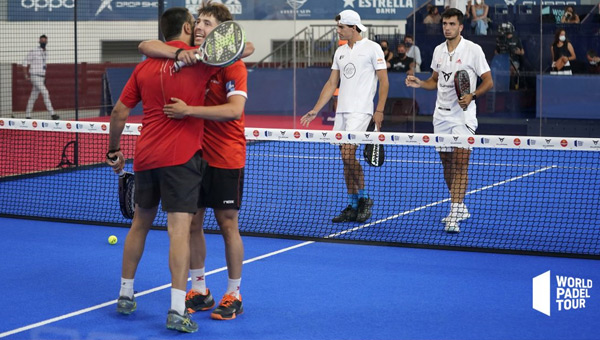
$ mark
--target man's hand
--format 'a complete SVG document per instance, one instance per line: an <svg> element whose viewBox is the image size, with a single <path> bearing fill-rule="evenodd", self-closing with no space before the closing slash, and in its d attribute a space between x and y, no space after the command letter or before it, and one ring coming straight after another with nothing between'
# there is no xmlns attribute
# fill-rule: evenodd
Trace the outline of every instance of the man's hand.
<svg viewBox="0 0 600 340"><path fill-rule="evenodd" d="M188 107L186 103L180 99L176 98L170 98L173 103L165 105L163 109L168 118L179 119L183 119L186 115L186 113L188 109Z"/></svg>
<svg viewBox="0 0 600 340"><path fill-rule="evenodd" d="M416 77L413 75L407 75L405 82L405 83L407 87L420 88L421 86L421 80Z"/></svg>
<svg viewBox="0 0 600 340"><path fill-rule="evenodd" d="M312 110L311 110L301 118L301 125L307 127L310 123L311 121L315 119L318 113L316 111Z"/></svg>
<svg viewBox="0 0 600 340"><path fill-rule="evenodd" d="M199 61L196 57L196 53L198 53L199 52L195 49L191 50L185 50L180 52L177 59L178 61L182 61L187 65L191 65L195 64Z"/></svg>
<svg viewBox="0 0 600 340"><path fill-rule="evenodd" d="M377 131L381 131L381 128L384 117L383 112L379 111L377 111L373 114L373 118L372 118L377 128Z"/></svg>
<svg viewBox="0 0 600 340"><path fill-rule="evenodd" d="M473 95L471 94L466 94L468 95L464 95L461 99L460 97L458 102L459 104L462 109L466 109L468 107L472 100L473 99Z"/></svg>
<svg viewBox="0 0 600 340"><path fill-rule="evenodd" d="M125 161L123 153L120 151L115 151L117 152L107 153L106 161L105 161L108 165L112 167L114 172L117 174L124 168Z"/></svg>

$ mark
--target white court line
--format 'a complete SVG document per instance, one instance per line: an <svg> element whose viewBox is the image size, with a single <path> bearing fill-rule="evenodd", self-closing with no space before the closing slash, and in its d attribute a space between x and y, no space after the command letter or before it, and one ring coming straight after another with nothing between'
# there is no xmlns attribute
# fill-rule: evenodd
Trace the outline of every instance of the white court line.
<svg viewBox="0 0 600 340"><path fill-rule="evenodd" d="M116 299L107 302L66 314L39 322L12 330L0 333L0 338L6 337L15 334L56 322L109 306L117 303ZM276 255L298 248L314 243L314 241L308 241L265 254L243 261L244 265L250 263ZM161 286L157 287L135 294L136 298L142 296L171 287L171 284L166 284ZM210 271L205 274L207 276L227 270L227 267L222 267L217 269Z"/></svg>
<svg viewBox="0 0 600 340"><path fill-rule="evenodd" d="M115 304L117 299L66 314L5 332L0 333L0 338L22 332L89 312ZM345 234L356 231L387 221L403 216L446 202L451 198L449 198L435 202L410 210L373 222L326 236L324 238L333 238ZM467 192L466 195L473 194L536 174L557 167L553 165L515 177ZM242 263L247 264L314 243L316 241L307 241L295 245L262 255L246 260ZM171 287L170 283L135 294L138 297L142 296ZM222 267L217 269L210 271L205 274L207 276L221 272L227 269L227 267Z"/></svg>

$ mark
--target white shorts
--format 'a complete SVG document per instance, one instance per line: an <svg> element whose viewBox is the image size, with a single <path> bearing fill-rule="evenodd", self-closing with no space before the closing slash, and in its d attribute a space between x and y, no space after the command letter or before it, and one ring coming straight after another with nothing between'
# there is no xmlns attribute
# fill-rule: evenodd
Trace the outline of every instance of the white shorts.
<svg viewBox="0 0 600 340"><path fill-rule="evenodd" d="M346 112L344 113L336 113L335 118L334 124L333 131L366 131L368 126L372 119L372 115L365 113L358 113Z"/></svg>
<svg viewBox="0 0 600 340"><path fill-rule="evenodd" d="M457 124L453 122L438 121L436 125L434 125L434 134L462 135L475 135L475 130L477 126L474 128L467 124ZM454 148L455 147L436 146L436 152L453 152ZM464 148L469 150L472 148Z"/></svg>

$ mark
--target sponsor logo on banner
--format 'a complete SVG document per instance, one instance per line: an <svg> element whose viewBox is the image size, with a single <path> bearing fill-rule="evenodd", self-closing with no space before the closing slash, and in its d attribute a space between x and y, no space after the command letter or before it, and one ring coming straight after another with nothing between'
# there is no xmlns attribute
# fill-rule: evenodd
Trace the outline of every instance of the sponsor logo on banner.
<svg viewBox="0 0 600 340"><path fill-rule="evenodd" d="M398 9L405 8L413 8L413 0L384 0L386 1L378 0L341 0L345 4L343 5L344 9L350 7L356 10L357 9L367 8L374 9L377 14L396 14Z"/></svg>
<svg viewBox="0 0 600 340"><path fill-rule="evenodd" d="M508 145L505 143L505 139L507 138L503 137L498 137L498 141L500 142L496 143L496 145L500 145L501 146Z"/></svg>
<svg viewBox="0 0 600 340"><path fill-rule="evenodd" d="M258 130L254 130L253 132L253 136L256 137L258 137L260 133L259 132Z"/></svg>
<svg viewBox="0 0 600 340"><path fill-rule="evenodd" d="M455 145L459 145L463 143L459 140L459 136L452 136L451 144Z"/></svg>
<svg viewBox="0 0 600 340"><path fill-rule="evenodd" d="M297 139L301 137L301 135L299 131L294 131L294 137Z"/></svg>
<svg viewBox="0 0 600 340"><path fill-rule="evenodd" d="M349 133L348 136L348 140L352 140L356 139L356 135L355 134Z"/></svg>
<svg viewBox="0 0 600 340"><path fill-rule="evenodd" d="M405 142L408 143L417 143L417 140L415 140L414 135L408 135L408 139L405 139ZM392 140L394 140L394 136L392 136ZM398 140L398 138L395 139Z"/></svg>
<svg viewBox="0 0 600 340"><path fill-rule="evenodd" d="M314 133L308 132L306 134L306 138L312 138L314 137Z"/></svg>
<svg viewBox="0 0 600 340"><path fill-rule="evenodd" d="M15 124L15 122L11 121L9 121L9 126L14 126Z"/></svg>
<svg viewBox="0 0 600 340"><path fill-rule="evenodd" d="M328 135L328 133L326 132L321 132L321 137L318 139L323 140L329 140Z"/></svg>
<svg viewBox="0 0 600 340"><path fill-rule="evenodd" d="M381 142L385 141L385 135L381 134L378 136L379 141L383 141Z"/></svg>
<svg viewBox="0 0 600 340"><path fill-rule="evenodd" d="M130 124L126 124L125 127L125 131L127 132L131 132L131 126Z"/></svg>
<svg viewBox="0 0 600 340"><path fill-rule="evenodd" d="M513 142L515 144L513 145L519 146L521 144L521 140L519 138L515 138Z"/></svg>
<svg viewBox="0 0 600 340"><path fill-rule="evenodd" d="M560 144L563 148L564 147L568 146L568 141L564 139L563 138L560 142Z"/></svg>
<svg viewBox="0 0 600 340"><path fill-rule="evenodd" d="M438 143L443 143L444 141L444 137L440 137L436 136L435 141Z"/></svg>
<svg viewBox="0 0 600 340"><path fill-rule="evenodd" d="M527 145L528 145L532 146L536 144L536 140L530 139L527 140Z"/></svg>
<svg viewBox="0 0 600 340"><path fill-rule="evenodd" d="M45 128L49 126L49 123L45 122L42 122L42 127Z"/></svg>
<svg viewBox="0 0 600 340"><path fill-rule="evenodd" d="M552 143L552 139L544 139L545 143L544 143L543 147L547 148L551 148L555 147L555 144Z"/></svg>
<svg viewBox="0 0 600 340"><path fill-rule="evenodd" d="M289 139L289 137L287 133L288 132L284 130L280 130L280 133L278 137L280 139Z"/></svg>
<svg viewBox="0 0 600 340"><path fill-rule="evenodd" d="M490 143L490 139L488 138L481 138L481 144L488 144Z"/></svg>
<svg viewBox="0 0 600 340"><path fill-rule="evenodd" d="M0 126L4 126L4 120L0 120Z"/></svg>
<svg viewBox="0 0 600 340"><path fill-rule="evenodd" d="M72 127L71 123L67 122L66 124L66 128L70 130Z"/></svg>
<svg viewBox="0 0 600 340"><path fill-rule="evenodd" d="M294 15L294 9L296 12L296 16L299 17L310 17L311 15L311 10L309 9L302 9L302 7L309 1L307 0L286 0L286 2L290 8L288 9L284 9L280 10L280 14L292 16Z"/></svg>
<svg viewBox="0 0 600 340"><path fill-rule="evenodd" d="M138 132L141 132L143 127L142 125L138 125Z"/></svg>
<svg viewBox="0 0 600 340"><path fill-rule="evenodd" d="M225 4L228 8L232 15L233 14L242 14L243 12L243 10L241 2L238 0L227 0Z"/></svg>
<svg viewBox="0 0 600 340"><path fill-rule="evenodd" d="M96 131L98 130L95 123L89 123L88 128L89 131Z"/></svg>
<svg viewBox="0 0 600 340"><path fill-rule="evenodd" d="M559 275L552 275L550 270L532 278L532 308L537 311L551 317L552 311L561 312L565 312L585 309L589 300L592 296L590 292L593 287L593 280L588 278L584 278Z"/></svg>
<svg viewBox="0 0 600 340"><path fill-rule="evenodd" d="M107 129L107 128L106 124L102 124L101 127L102 131L106 131Z"/></svg>
<svg viewBox="0 0 600 340"><path fill-rule="evenodd" d="M429 143L430 139L431 138L427 135L424 135L422 138L423 142L425 143Z"/></svg>
<svg viewBox="0 0 600 340"><path fill-rule="evenodd" d="M32 9L36 12L41 11L47 11L51 12L61 8L70 9L74 8L75 0L21 0L21 7L27 9Z"/></svg>
<svg viewBox="0 0 600 340"><path fill-rule="evenodd" d="M37 121L33 121L32 124L33 128L37 128L37 124L38 126Z"/></svg>
<svg viewBox="0 0 600 340"><path fill-rule="evenodd" d="M55 122L53 128L55 130L62 130L62 127L60 122Z"/></svg>
<svg viewBox="0 0 600 340"><path fill-rule="evenodd" d="M474 144L475 142L475 138L471 136L467 139L468 144Z"/></svg>
<svg viewBox="0 0 600 340"><path fill-rule="evenodd" d="M101 2L95 14L95 16L97 16L103 11L106 9L110 10L111 11L113 10L112 5L113 0L101 0Z"/></svg>
<svg viewBox="0 0 600 340"><path fill-rule="evenodd" d="M268 137L272 136L273 133L270 131L265 131L265 136Z"/></svg>
<svg viewBox="0 0 600 340"><path fill-rule="evenodd" d="M582 141L575 140L574 142L574 146L576 147L580 147L584 145L584 142Z"/></svg>
<svg viewBox="0 0 600 340"><path fill-rule="evenodd" d="M335 137L337 140L341 140L342 138L342 134L338 132L339 133L336 133Z"/></svg>

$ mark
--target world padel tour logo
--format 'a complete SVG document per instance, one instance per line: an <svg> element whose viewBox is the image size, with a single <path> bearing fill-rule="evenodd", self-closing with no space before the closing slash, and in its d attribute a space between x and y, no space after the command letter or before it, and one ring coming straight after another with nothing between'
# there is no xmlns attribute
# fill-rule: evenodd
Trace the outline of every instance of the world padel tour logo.
<svg viewBox="0 0 600 340"><path fill-rule="evenodd" d="M593 286L593 281L590 279L558 275L552 276L550 270L533 278L532 283L532 308L550 317L552 310L559 312L578 310L586 308L586 303L591 297L590 292ZM556 306L552 309L552 304Z"/></svg>

